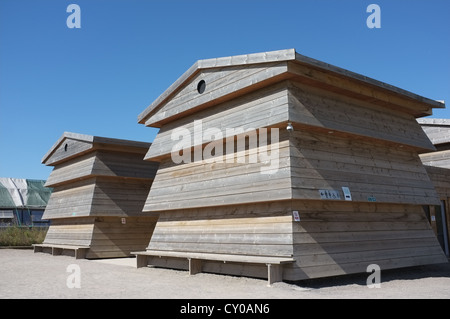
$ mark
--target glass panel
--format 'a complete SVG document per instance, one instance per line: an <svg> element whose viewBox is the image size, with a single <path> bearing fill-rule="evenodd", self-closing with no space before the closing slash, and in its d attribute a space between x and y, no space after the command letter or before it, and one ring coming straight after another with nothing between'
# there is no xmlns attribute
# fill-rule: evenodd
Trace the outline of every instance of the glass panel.
<svg viewBox="0 0 450 319"><path fill-rule="evenodd" d="M14 214L13 210L0 210L0 218L6 218L10 219L14 218Z"/></svg>

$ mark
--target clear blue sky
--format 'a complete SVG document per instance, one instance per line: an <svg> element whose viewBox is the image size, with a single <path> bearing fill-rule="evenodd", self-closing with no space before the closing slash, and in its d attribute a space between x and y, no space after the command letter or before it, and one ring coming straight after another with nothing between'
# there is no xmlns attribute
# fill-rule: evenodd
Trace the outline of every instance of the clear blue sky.
<svg viewBox="0 0 450 319"><path fill-rule="evenodd" d="M152 142L157 131L137 123L137 116L198 59L210 58L292 48L305 55L362 74L429 98L447 101L450 109L450 0L379 1L346 0L340 1L310 0L302 1L270 0L185 0L181 1L131 0L44 0L0 0L0 177L47 179L52 169L41 164L42 157L65 131L94 135ZM366 7L373 2L381 7L381 29L368 29ZM69 29L66 24L68 4L79 4L81 11L81 29ZM450 118L450 110L435 110L433 118Z"/></svg>

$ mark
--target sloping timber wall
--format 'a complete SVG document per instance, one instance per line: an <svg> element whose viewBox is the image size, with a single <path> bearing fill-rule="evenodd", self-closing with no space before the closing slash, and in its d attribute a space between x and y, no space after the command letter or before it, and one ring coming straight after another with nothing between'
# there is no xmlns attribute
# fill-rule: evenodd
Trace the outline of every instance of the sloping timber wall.
<svg viewBox="0 0 450 319"><path fill-rule="evenodd" d="M161 214L147 249L177 251L286 257L294 256L296 263L285 266L283 278L287 280L298 280L361 272L365 272L370 264L377 264L383 269L396 268L423 264L445 262L442 251L421 207L416 205L342 202L324 202L295 200L212 208L204 208L170 211ZM203 271L260 277L266 277L264 266L227 264L212 262L206 262ZM153 258L152 265L183 269L187 269L187 262L174 259ZM292 210L298 210L301 221L293 221Z"/></svg>
<svg viewBox="0 0 450 319"><path fill-rule="evenodd" d="M439 196L443 200L448 200L450 197L450 169L446 168L431 166L425 165L428 174Z"/></svg>
<svg viewBox="0 0 450 319"><path fill-rule="evenodd" d="M90 246L85 258L104 258L129 256L131 251L138 249L144 250L150 239L158 216L143 216L141 211L151 185L148 181L123 179L104 177L97 177L57 187L51 197L45 212L52 217L52 221L43 244Z"/></svg>
<svg viewBox="0 0 450 319"><path fill-rule="evenodd" d="M421 154L421 158L424 165L432 166L450 169L450 145L446 145L447 149L439 150L435 152L425 153L427 154Z"/></svg>
<svg viewBox="0 0 450 319"><path fill-rule="evenodd" d="M416 205L340 202L327 203L323 202L304 202L294 201L293 208L299 211L301 222L293 222L293 245L296 264L285 266L284 279L289 280L295 280L361 272L366 272L369 264L378 264L382 270L425 264L445 262L442 251L421 207Z"/></svg>
<svg viewBox="0 0 450 319"><path fill-rule="evenodd" d="M260 174L261 163L231 164L217 164L197 162L175 165L170 159L163 162L153 184L161 187L151 188L151 209L161 210L159 219L147 250L162 250L288 257L293 256L297 263L285 266L283 278L287 280L297 280L360 272L365 272L369 264L376 263L383 269L396 268L423 264L445 262L442 251L420 204L436 201L435 192L416 152L406 148L389 148L362 140L351 140L328 133L313 134L306 131L295 131L279 144L292 146L280 149L280 171L272 176ZM263 266L206 262L203 271L260 277L267 276ZM334 200L319 200L319 189L338 189L343 186L349 187L354 201ZM159 266L186 269L188 263L176 259L152 258L149 263ZM298 210L301 221L295 222L292 216L292 210ZM178 193L174 200L161 192ZM374 198L377 202L368 203L368 197ZM266 202L268 198L273 199L278 197L278 201ZM287 193L295 199L286 200ZM182 205L192 208L178 208ZM199 205L212 207L195 207Z"/></svg>
<svg viewBox="0 0 450 319"><path fill-rule="evenodd" d="M52 224L47 233L44 244L51 245L89 246L85 258L113 258L129 256L131 252L137 249L145 249L151 237L157 219L145 217L127 217L123 219L118 217L85 217L83 218L60 218L52 220Z"/></svg>
<svg viewBox="0 0 450 319"><path fill-rule="evenodd" d="M121 217L141 215L141 210L151 186L151 182L143 180L139 180L103 177L93 177L84 180L60 186L55 189L49 201L43 218L48 219L75 217L100 216L117 216Z"/></svg>
<svg viewBox="0 0 450 319"><path fill-rule="evenodd" d="M157 215L142 216L142 209L151 186L158 164L144 161L143 157L150 144L137 142L94 137L66 132L44 158L44 164L55 166L48 179L46 185L54 188L44 213L43 218L52 220L44 242L43 246L61 245L83 247L88 247L85 258L104 258L129 256L132 251L146 248L157 220Z"/></svg>
<svg viewBox="0 0 450 319"><path fill-rule="evenodd" d="M174 96L178 104L169 100L145 122L148 126L154 123L162 126L145 159L161 162L144 207L145 214L161 214L147 249L158 250L288 257L293 256L297 262L284 267L283 279L297 280L360 272L365 272L369 264L376 263L383 269L442 262L446 259L425 216L422 206L439 204L439 199L417 153L434 147L415 120L414 116L388 106L382 106L348 97L292 81L282 81L247 94L239 93L232 99L190 111L188 103L199 103L198 99L209 99L206 95L197 96L195 84L198 80L210 76L210 72L198 76ZM247 140L244 164L237 161L227 162L227 156L222 153L217 154L209 161L193 160L188 163L175 163L171 157L174 130L181 127L195 134L189 138L195 143L185 150L194 154L196 150L204 153L211 145L195 132L195 120L202 120L202 133L211 128L217 128L222 132L221 140L214 142L225 150L227 141L240 139L227 134L226 128L256 129L259 134L263 128L279 128L279 140L269 144L269 151L278 151L278 165L272 174L263 174L261 170L271 163L260 158L255 162L250 160L252 154L261 154L262 149ZM205 262L203 271L265 277L264 267L254 265ZM184 269L188 266L186 261L158 257L149 259L151 264ZM322 199L319 190L333 190L340 194L341 200ZM344 201L342 187L350 187L352 201ZM299 212L301 221L294 221L291 214L295 209ZM291 122L295 130L290 133L285 130L287 122ZM184 93L193 96L182 102ZM232 87L231 77L225 86ZM235 159L240 153L234 148ZM205 144L195 144L196 139ZM236 86L243 84L236 79Z"/></svg>
<svg viewBox="0 0 450 319"><path fill-rule="evenodd" d="M320 199L318 190L325 189L341 190L343 186L350 188L353 201L366 202L371 198L377 202L415 204L435 203L437 199L436 192L418 155L415 151L407 148L390 146L373 140L347 138L337 133L311 133L303 130L293 132L290 138L291 172L293 199Z"/></svg>

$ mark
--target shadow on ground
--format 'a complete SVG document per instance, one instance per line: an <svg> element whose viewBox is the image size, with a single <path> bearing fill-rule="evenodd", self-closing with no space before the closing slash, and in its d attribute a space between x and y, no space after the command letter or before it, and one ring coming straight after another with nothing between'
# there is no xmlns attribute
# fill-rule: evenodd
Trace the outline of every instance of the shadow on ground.
<svg viewBox="0 0 450 319"><path fill-rule="evenodd" d="M398 280L414 280L433 277L442 278L450 278L450 263L441 263L443 264L426 265L395 269L381 270L380 277L382 283ZM367 286L368 277L372 274L368 272L369 273L364 273L344 275L320 278L297 281L288 283L304 288L309 288L314 289L352 285L356 285ZM374 282L370 281L369 284Z"/></svg>

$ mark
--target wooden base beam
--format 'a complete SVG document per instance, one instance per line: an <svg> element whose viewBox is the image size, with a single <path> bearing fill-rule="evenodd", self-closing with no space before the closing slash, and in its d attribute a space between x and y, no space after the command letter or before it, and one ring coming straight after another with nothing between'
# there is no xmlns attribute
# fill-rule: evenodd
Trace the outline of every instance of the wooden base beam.
<svg viewBox="0 0 450 319"><path fill-rule="evenodd" d="M237 263L264 264L267 266L268 287L269 286L276 282L281 282L283 278L283 264L294 262L294 259L286 257L271 257L259 256L237 255L202 253L174 252L176 251L144 251L140 252L131 252L136 255L136 268L144 267L148 265L148 258L151 256L171 258L181 258L179 259L187 258L189 265L189 275L194 275L202 272L202 267L203 261L209 260L212 261L233 262Z"/></svg>
<svg viewBox="0 0 450 319"><path fill-rule="evenodd" d="M198 259L190 258L188 258L189 262L189 273L190 275L194 275L202 272L202 260Z"/></svg>

